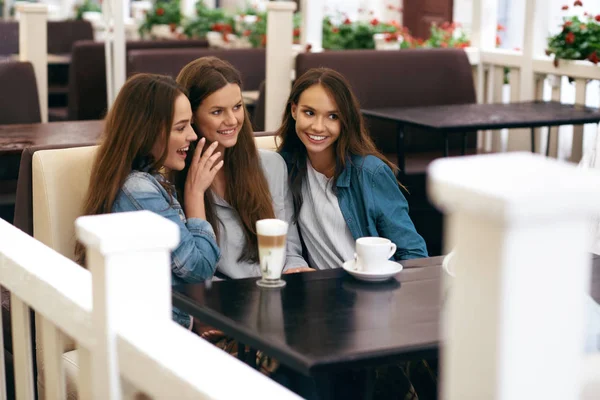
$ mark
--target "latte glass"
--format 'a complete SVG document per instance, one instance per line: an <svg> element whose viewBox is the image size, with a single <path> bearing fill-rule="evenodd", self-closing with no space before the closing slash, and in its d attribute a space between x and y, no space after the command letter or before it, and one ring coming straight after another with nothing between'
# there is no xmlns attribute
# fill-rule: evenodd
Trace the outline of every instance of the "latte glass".
<svg viewBox="0 0 600 400"><path fill-rule="evenodd" d="M257 281L257 286L272 288L276 288L285 286L286 282L280 278L285 264L286 256L286 239L288 227L288 223L278 219L264 219L256 222L256 226L258 241L258 250L260 263L261 279Z"/></svg>

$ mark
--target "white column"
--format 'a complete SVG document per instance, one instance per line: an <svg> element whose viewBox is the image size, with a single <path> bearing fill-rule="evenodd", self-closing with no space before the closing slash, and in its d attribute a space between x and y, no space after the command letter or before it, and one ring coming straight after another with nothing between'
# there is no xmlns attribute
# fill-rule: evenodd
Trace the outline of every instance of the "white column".
<svg viewBox="0 0 600 400"><path fill-rule="evenodd" d="M36 3L30 4L19 4L16 10L20 13L19 26L19 60L31 62L35 72L40 108L42 122L48 122L48 87L47 64L47 5Z"/></svg>
<svg viewBox="0 0 600 400"><path fill-rule="evenodd" d="M196 1L194 0L180 0L180 10L182 14L183 17L190 18L192 19L196 17L196 7L195 9ZM208 7L213 8L214 8L214 1L208 2L210 1L204 1L204 2Z"/></svg>
<svg viewBox="0 0 600 400"><path fill-rule="evenodd" d="M311 52L318 52L322 51L322 37L324 10L324 4L322 0L302 0L301 7L302 18L301 35L301 43L304 49L308 43L311 45Z"/></svg>
<svg viewBox="0 0 600 400"><path fill-rule="evenodd" d="M522 61L520 70L519 101L531 101L535 99L535 74L533 70L533 56L540 55L546 47L545 42L548 31L548 17L549 19L548 5L544 2L533 0L526 0L524 6L525 19L522 54ZM530 134L527 130L510 130L508 140L508 150L530 150L531 147ZM539 145L540 137L538 133L536 140Z"/></svg>
<svg viewBox="0 0 600 400"><path fill-rule="evenodd" d="M9 19L10 9L12 2L11 0L6 0L4 1L3 10L3 20L7 20Z"/></svg>
<svg viewBox="0 0 600 400"><path fill-rule="evenodd" d="M296 3L289 1L267 2L267 36L266 59L266 87L265 116L265 130L274 131L279 127L286 102L291 90L291 75L293 67L292 47L293 41L293 13L296 9Z"/></svg>
<svg viewBox="0 0 600 400"><path fill-rule="evenodd" d="M97 336L95 345L92 349L93 392L96 399L104 399L109 400L120 399L121 392L116 350L116 335L119 328L128 324L145 325L150 329L170 322L172 310L171 301L170 251L179 243L179 230L175 224L149 211L134 212L82 217L76 219L76 230L78 238L87 248L87 266L92 274L93 290L93 304L92 327Z"/></svg>
<svg viewBox="0 0 600 400"><path fill-rule="evenodd" d="M125 82L126 78L126 53L124 15L124 11L123 0L108 0L103 3L103 14L106 27L105 52L107 91L107 99L108 109L112 106L118 92Z"/></svg>
<svg viewBox="0 0 600 400"><path fill-rule="evenodd" d="M450 313L447 317L447 336L443 353L444 398L448 400L467 399L485 399L496 400L529 399L560 400L578 398L583 347L585 293L589 289L590 261L588 250L590 239L589 222L600 204L600 172L579 170L574 166L529 153L501 153L492 155L437 160L430 166L428 181L429 195L435 205L451 216L448 232L455 234L451 241L456 248L452 266L456 275L449 299ZM560 364L569 368L557 368Z"/></svg>

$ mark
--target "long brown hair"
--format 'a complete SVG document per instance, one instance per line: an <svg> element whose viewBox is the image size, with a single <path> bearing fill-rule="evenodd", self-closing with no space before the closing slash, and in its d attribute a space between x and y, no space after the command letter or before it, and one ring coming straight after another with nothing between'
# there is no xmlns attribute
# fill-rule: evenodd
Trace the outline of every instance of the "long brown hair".
<svg viewBox="0 0 600 400"><path fill-rule="evenodd" d="M248 113L244 105L244 120L235 146L225 149L223 167L226 179L225 198L237 212L241 221L246 241L242 252L237 261L258 262L258 243L255 225L257 220L268 218L274 218L274 213L270 191L261 166ZM242 81L239 73L231 64L216 57L202 57L186 65L180 72L176 81L188 91L192 110L195 115L202 102L209 96L229 84L236 84L242 88ZM212 195L207 191L205 195L205 209L207 220L213 227L218 237L219 223ZM190 149L184 170L176 174L175 184L183 202L183 191L190 161L196 146L195 142ZM204 136L194 123L193 126L199 138Z"/></svg>
<svg viewBox="0 0 600 400"><path fill-rule="evenodd" d="M92 215L110 213L114 202L128 175L134 170L143 170L153 174L158 173L166 158L170 133L174 115L174 107L176 99L185 92L171 77L149 74L137 74L130 78L121 89L113 105L106 116L103 134L91 172L90 183L84 203L83 215ZM84 248L78 241L75 251L76 260L83 266L86 258ZM163 142L163 154L157 160L151 154L153 147L158 140ZM174 194L171 186L166 183L160 182L169 193Z"/></svg>
<svg viewBox="0 0 600 400"><path fill-rule="evenodd" d="M328 68L311 68L294 82L282 119L282 124L276 133L280 140L278 151L282 153L286 153L291 157L290 180L290 188L294 199L295 217L297 217L302 204L301 188L307 173L306 159L307 155L306 148L299 138L296 132L296 122L292 115L292 105L298 105L301 94L306 90L315 85L321 85L334 100L337 107L340 124L340 134L334 145L335 158L336 162L332 187L335 192L337 179L343 171L351 155L365 156L372 155L380 159L385 163L397 174L398 168L383 155L377 149L366 128L360 109L359 103L352 91L349 83L340 73Z"/></svg>

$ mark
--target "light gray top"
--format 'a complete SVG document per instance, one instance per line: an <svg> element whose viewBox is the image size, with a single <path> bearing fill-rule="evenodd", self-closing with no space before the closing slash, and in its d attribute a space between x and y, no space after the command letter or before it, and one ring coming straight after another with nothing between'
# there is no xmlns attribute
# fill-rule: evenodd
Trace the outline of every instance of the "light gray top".
<svg viewBox="0 0 600 400"><path fill-rule="evenodd" d="M287 167L282 157L273 151L259 149L259 154L263 170L268 183L273 201L273 205L276 218L286 221L290 224L287 237L287 257L284 271L289 268L306 267L307 263L302 257L302 248L296 224L292 223L293 213L293 202L288 183ZM216 214L220 221L218 242L221 252L221 257L217 265L217 271L230 278L236 279L261 276L259 263L237 262L245 243L245 238L241 222L237 211L223 199L214 194Z"/></svg>
<svg viewBox="0 0 600 400"><path fill-rule="evenodd" d="M303 204L299 214L299 224L308 254L309 265L316 269L329 269L342 267L343 262L353 259L354 254L355 242L341 211L337 197L332 189L332 180L314 169L307 159L307 176L302 187Z"/></svg>

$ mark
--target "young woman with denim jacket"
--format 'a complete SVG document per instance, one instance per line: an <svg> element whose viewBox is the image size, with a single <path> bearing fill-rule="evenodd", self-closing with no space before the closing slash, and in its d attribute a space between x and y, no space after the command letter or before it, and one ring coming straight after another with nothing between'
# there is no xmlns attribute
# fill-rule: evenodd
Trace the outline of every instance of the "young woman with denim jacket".
<svg viewBox="0 0 600 400"><path fill-rule="evenodd" d="M275 151L257 150L250 121L244 106L241 91L242 84L239 72L229 63L215 57L202 57L186 65L178 75L177 82L188 91L193 113L193 126L197 135L218 146L217 150L223 154L224 167L218 172L204 198L207 219L215 229L222 256L217 266L217 276L234 279L260 276L256 227L256 220L268 218L277 218L291 222L287 237L287 252L285 272L308 269L306 261L302 257L302 248L295 223L291 223L293 204L287 183L287 172L284 160ZM185 193L187 189L184 184L187 171L186 167L176 178L177 189Z"/></svg>
<svg viewBox="0 0 600 400"><path fill-rule="evenodd" d="M309 70L294 83L283 117L282 125L278 131L280 140L279 151L287 162L296 215L311 267L320 269L341 267L342 263L353 258L356 238L367 236L386 237L396 244L397 250L393 257L396 260L427 257L425 241L416 231L408 213L408 205L394 173L398 170L376 148L365 128L357 101L344 77L331 69L319 68Z"/></svg>
<svg viewBox="0 0 600 400"><path fill-rule="evenodd" d="M214 153L217 145L209 146L202 156L203 140L193 156L186 182L186 207L182 209L171 181L171 174L184 168L190 143L196 140L197 136L191 126L192 112L185 90L179 87L173 79L161 75L139 74L129 79L121 89L105 120L104 132L92 169L89 188L85 200L83 214L89 215L140 210L150 210L170 220L179 226L181 240L171 257L172 285L201 282L212 277L220 254L213 229L207 221L203 201L205 192L222 166L218 152ZM190 316L174 308L172 318L183 326L190 327L191 321ZM79 262L83 265L85 261L84 249L78 242L76 252Z"/></svg>

